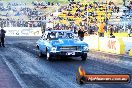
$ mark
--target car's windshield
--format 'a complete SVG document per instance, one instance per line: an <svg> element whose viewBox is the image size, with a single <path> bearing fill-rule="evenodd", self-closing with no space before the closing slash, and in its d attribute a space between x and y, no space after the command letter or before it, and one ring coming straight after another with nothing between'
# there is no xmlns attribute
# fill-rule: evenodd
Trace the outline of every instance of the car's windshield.
<svg viewBox="0 0 132 88"><path fill-rule="evenodd" d="M74 37L73 33L67 32L49 32L47 36L47 38L53 40L53 39L64 38L74 38Z"/></svg>

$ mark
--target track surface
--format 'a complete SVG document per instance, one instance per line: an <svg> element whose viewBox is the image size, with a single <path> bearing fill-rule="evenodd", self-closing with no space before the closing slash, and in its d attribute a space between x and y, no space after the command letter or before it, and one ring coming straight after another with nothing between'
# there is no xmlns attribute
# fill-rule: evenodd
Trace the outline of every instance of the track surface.
<svg viewBox="0 0 132 88"><path fill-rule="evenodd" d="M51 62L47 61L45 57L42 58L38 58L35 53L36 49L35 44L39 37L7 37L6 40L6 48L0 48L0 52L3 58L2 59L6 62L8 66L14 74L14 75L20 84L23 88L132 88L132 82L131 82L127 84L91 84L79 85L77 84L75 79L76 79L75 75L77 71L79 66L81 66L85 69L88 74L94 73L95 74L130 74L132 77L132 58L120 56L111 55L94 52L89 52L88 55L87 61L81 61L80 58L71 58L73 59L64 58L60 60L54 60Z"/></svg>

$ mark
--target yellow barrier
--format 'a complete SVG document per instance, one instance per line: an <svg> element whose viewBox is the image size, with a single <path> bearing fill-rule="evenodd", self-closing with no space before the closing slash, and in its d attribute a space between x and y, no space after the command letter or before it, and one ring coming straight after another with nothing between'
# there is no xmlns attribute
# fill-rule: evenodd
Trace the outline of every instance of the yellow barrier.
<svg viewBox="0 0 132 88"><path fill-rule="evenodd" d="M129 54L129 56L132 56L132 49L130 49Z"/></svg>
<svg viewBox="0 0 132 88"><path fill-rule="evenodd" d="M125 45L122 38L120 38L118 39L120 48L117 52L117 54L125 54Z"/></svg>
<svg viewBox="0 0 132 88"><path fill-rule="evenodd" d="M84 42L85 42L89 45L89 49L94 50L98 50L109 53L121 54L125 54L125 46L123 41L122 38L109 38L105 37L91 36L87 36L85 37L84 38Z"/></svg>
<svg viewBox="0 0 132 88"><path fill-rule="evenodd" d="M101 37L99 38L99 42L100 46L99 44L99 50L102 51L110 53L121 54L125 54L125 46L123 41L120 37L120 39L114 38L107 38Z"/></svg>

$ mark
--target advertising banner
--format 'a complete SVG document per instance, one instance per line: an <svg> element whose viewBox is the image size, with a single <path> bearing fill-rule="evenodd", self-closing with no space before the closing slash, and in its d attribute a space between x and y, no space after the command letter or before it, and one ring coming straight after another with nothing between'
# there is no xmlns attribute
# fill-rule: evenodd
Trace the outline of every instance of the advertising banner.
<svg viewBox="0 0 132 88"><path fill-rule="evenodd" d="M29 27L5 27L4 29L6 32L6 36L41 36L42 35L41 28L42 27L37 27L33 28Z"/></svg>

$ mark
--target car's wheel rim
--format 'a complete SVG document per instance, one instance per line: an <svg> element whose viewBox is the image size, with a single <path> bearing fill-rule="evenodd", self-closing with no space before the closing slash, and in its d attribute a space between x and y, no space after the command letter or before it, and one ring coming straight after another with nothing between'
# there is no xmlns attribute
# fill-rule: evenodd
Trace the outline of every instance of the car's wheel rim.
<svg viewBox="0 0 132 88"><path fill-rule="evenodd" d="M48 52L47 51L47 59L48 61L50 56Z"/></svg>

